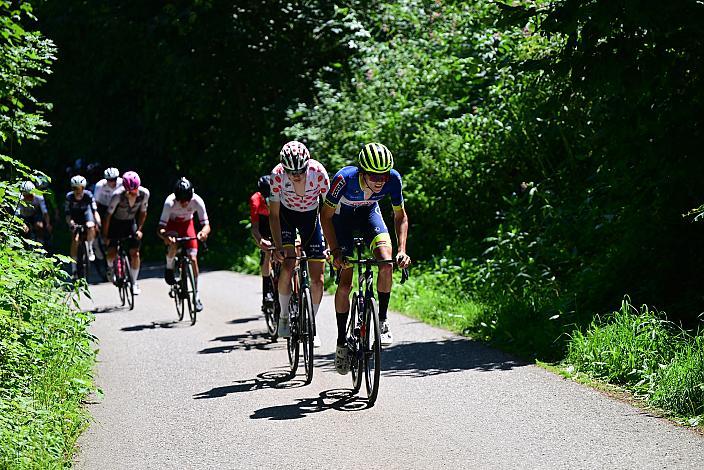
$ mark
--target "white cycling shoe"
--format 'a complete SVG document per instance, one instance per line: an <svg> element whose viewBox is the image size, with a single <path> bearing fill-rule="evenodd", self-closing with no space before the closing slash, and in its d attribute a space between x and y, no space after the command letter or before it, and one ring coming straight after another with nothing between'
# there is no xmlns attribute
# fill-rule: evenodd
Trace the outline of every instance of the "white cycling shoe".
<svg viewBox="0 0 704 470"><path fill-rule="evenodd" d="M136 295L140 295L142 291L141 290L141 289L137 283L134 283L133 286L133 294Z"/></svg>
<svg viewBox="0 0 704 470"><path fill-rule="evenodd" d="M338 373L342 375L348 374L350 370L350 364L349 351L346 345L338 345L336 349L335 364L335 368Z"/></svg>
<svg viewBox="0 0 704 470"><path fill-rule="evenodd" d="M320 348L321 346L321 341L318 335L316 334L314 337L314 348Z"/></svg>
<svg viewBox="0 0 704 470"><path fill-rule="evenodd" d="M388 346L393 344L393 337L391 332L389 328L389 324L387 320L381 322L380 329L380 341L382 346Z"/></svg>

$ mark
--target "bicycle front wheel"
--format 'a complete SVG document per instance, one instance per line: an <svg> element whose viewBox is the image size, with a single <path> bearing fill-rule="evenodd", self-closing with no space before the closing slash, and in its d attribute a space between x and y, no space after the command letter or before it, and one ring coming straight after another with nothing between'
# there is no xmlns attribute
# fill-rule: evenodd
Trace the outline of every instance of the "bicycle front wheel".
<svg viewBox="0 0 704 470"><path fill-rule="evenodd" d="M300 338L302 343L304 367L306 375L305 384L311 383L313 375L314 365L314 319L311 293L309 288L305 288L302 293L300 307Z"/></svg>
<svg viewBox="0 0 704 470"><path fill-rule="evenodd" d="M351 303L351 309L348 324L347 337L350 365L350 369L353 386L353 393L358 393L361 388L363 361L360 349L362 343L357 332L355 331L359 329L358 323L359 301L357 294L354 292Z"/></svg>
<svg viewBox="0 0 704 470"><path fill-rule="evenodd" d="M78 247L76 273L78 279L84 279L88 280L88 269L89 263L87 251L86 246L86 242L82 241L78 245Z"/></svg>
<svg viewBox="0 0 704 470"><path fill-rule="evenodd" d="M291 377L296 374L299 362L300 349L299 346L299 336L300 330L299 326L300 316L297 296L293 294L289 306L289 335L287 338L287 348L289 360ZM286 314L283 311L282 314Z"/></svg>
<svg viewBox="0 0 704 470"><path fill-rule="evenodd" d="M128 255L123 255L123 260L124 282L122 283L122 287L125 291L125 296L130 310L134 310L134 281L132 278L131 268Z"/></svg>
<svg viewBox="0 0 704 470"><path fill-rule="evenodd" d="M376 300L372 296L366 304L365 315L365 324L363 330L362 342L364 354L365 380L369 406L373 405L378 395L381 366L381 351L380 324Z"/></svg>
<svg viewBox="0 0 704 470"><path fill-rule="evenodd" d="M184 277L184 282L183 286L185 287L184 296L186 297L188 305L190 318L192 326L195 325L197 318L196 304L197 292L193 267L190 261L185 262L185 269L181 272Z"/></svg>

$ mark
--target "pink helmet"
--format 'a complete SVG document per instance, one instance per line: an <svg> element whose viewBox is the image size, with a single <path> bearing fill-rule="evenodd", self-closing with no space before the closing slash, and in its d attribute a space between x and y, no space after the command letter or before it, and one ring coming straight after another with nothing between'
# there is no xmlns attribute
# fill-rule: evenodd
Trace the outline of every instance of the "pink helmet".
<svg viewBox="0 0 704 470"><path fill-rule="evenodd" d="M133 171L127 171L123 176L123 180L122 184L127 191L138 189L141 183L139 175Z"/></svg>

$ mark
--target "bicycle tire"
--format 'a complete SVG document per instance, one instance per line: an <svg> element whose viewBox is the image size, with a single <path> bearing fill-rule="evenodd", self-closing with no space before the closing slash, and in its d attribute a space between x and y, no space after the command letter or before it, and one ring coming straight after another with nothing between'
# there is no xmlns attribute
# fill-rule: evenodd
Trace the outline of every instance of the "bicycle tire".
<svg viewBox="0 0 704 470"><path fill-rule="evenodd" d="M314 322L312 300L310 289L306 287L302 291L300 307L300 332L299 336L302 344L304 368L306 376L305 384L310 384L312 380L314 369Z"/></svg>
<svg viewBox="0 0 704 470"><path fill-rule="evenodd" d="M290 367L291 376L295 375L297 371L300 357L299 338L299 329L297 324L300 318L297 295L293 294L289 306L289 335L287 338L287 349ZM295 315L291 315L290 312L295 312Z"/></svg>
<svg viewBox="0 0 704 470"><path fill-rule="evenodd" d="M191 326L195 325L197 319L196 302L197 292L193 267L190 261L186 259L185 264L186 278L184 284L186 288L185 296L186 296L189 309L189 314L191 322Z"/></svg>
<svg viewBox="0 0 704 470"><path fill-rule="evenodd" d="M123 261L124 278L123 287L125 290L125 294L130 311L134 310L134 281L132 278L131 270L131 266L129 261L129 257L123 253L122 255Z"/></svg>
<svg viewBox="0 0 704 470"><path fill-rule="evenodd" d="M366 303L365 316L365 334L362 341L364 354L364 371L368 402L370 406L374 404L378 395L381 366L381 353L380 324L376 300L371 296Z"/></svg>
<svg viewBox="0 0 704 470"><path fill-rule="evenodd" d="M184 299L182 298L180 285L181 281L180 271L181 269L181 263L180 259L176 261L176 266L179 271L179 280L172 285L171 288L170 294L174 299L177 315L178 321L182 321L185 313Z"/></svg>
<svg viewBox="0 0 704 470"><path fill-rule="evenodd" d="M272 291L273 299L271 305L265 306L264 311L265 321L270 339L274 342L276 342L278 338L278 319L280 312L280 308L278 300L278 296L277 287L274 283L274 277L271 277L271 281L273 286L273 293Z"/></svg>
<svg viewBox="0 0 704 470"><path fill-rule="evenodd" d="M88 263L88 258L85 243L81 237L78 244L76 271L76 279L87 279Z"/></svg>
<svg viewBox="0 0 704 470"><path fill-rule="evenodd" d="M360 306L357 293L354 293L352 298L350 316L349 316L347 333L348 351L350 363L350 370L352 378L352 385L353 393L358 393L361 387L363 371L362 373L363 362L359 353L358 355L360 344L359 337L354 333L357 328L358 310ZM355 344L350 344L352 342Z"/></svg>

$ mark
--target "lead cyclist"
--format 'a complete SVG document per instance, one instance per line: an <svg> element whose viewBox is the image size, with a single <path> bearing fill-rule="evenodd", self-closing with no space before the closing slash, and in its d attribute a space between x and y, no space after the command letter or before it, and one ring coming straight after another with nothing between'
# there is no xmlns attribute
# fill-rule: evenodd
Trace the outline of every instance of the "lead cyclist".
<svg viewBox="0 0 704 470"><path fill-rule="evenodd" d="M387 147L378 143L370 143L365 145L358 155L358 165L343 167L335 176L321 212L321 224L330 248L335 269L341 270L339 283L335 295L338 332L335 365L337 372L344 375L349 372L350 362L346 345L346 329L350 306L350 295L353 271L343 260L353 255L353 238L355 230L361 232L377 261L392 259L393 248L390 236L377 202L389 195L394 209L394 223L397 240L397 253L395 259L400 268L407 268L412 260L406 253L406 244L408 229L408 219L404 205L401 176L393 167L393 156ZM393 341L387 317L392 281L393 265L380 263L377 279L377 296L379 304L379 317L381 324L381 345L390 345Z"/></svg>

